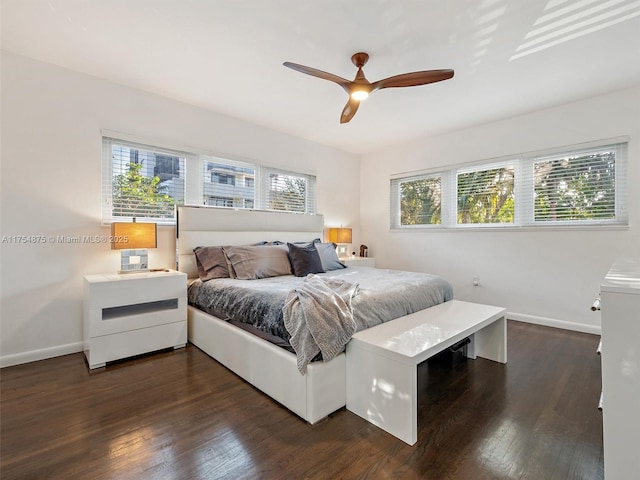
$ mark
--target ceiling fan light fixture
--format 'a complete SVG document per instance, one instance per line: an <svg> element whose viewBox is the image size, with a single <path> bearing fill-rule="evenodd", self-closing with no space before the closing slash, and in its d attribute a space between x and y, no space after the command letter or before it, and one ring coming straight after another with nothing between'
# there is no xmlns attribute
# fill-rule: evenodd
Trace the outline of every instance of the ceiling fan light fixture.
<svg viewBox="0 0 640 480"><path fill-rule="evenodd" d="M351 97L355 100L361 101L362 100L366 100L364 99L368 98L369 94L366 90L356 90L351 93Z"/></svg>

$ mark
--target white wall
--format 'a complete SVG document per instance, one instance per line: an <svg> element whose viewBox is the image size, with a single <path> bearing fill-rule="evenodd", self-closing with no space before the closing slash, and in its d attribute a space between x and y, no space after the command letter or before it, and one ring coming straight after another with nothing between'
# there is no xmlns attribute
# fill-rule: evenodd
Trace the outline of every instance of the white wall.
<svg viewBox="0 0 640 480"><path fill-rule="evenodd" d="M432 138L425 138L366 155L361 160L361 190L360 199L362 236L379 266L436 273L445 277L453 283L456 298L507 307L510 318L597 333L599 329L600 315L589 310L604 276L615 258L627 256L640 257L640 128L640 87L589 99ZM430 231L391 232L389 228L389 181L392 174L492 158L609 138L629 135L629 202L630 228L619 230L539 231L530 230L516 231ZM480 276L481 287L472 287L472 276Z"/></svg>
<svg viewBox="0 0 640 480"><path fill-rule="evenodd" d="M101 129L120 131L145 139L204 149L216 153L317 175L318 211L324 214L327 226L347 225L354 227L354 244L359 242L358 217L359 160L353 155L191 106L8 53L2 51L2 95L1 234L6 240L1 246L1 287L0 364L4 366L82 350L82 277L86 274L118 271L120 255L103 244L7 243L7 236L26 235L67 236L108 234L108 227L101 226ZM160 227L159 248L150 251L150 266L171 266L175 264L174 227Z"/></svg>

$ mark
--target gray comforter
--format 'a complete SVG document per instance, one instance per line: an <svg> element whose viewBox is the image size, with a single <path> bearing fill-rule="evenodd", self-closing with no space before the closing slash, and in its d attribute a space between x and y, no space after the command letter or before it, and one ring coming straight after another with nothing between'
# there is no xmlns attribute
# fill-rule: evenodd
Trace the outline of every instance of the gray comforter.
<svg viewBox="0 0 640 480"><path fill-rule="evenodd" d="M357 294L353 297L351 302L356 331L371 327L379 324L452 299L453 293L451 285L439 276L421 273L358 267L352 267L320 274L321 277L340 279L359 286ZM302 284L303 278L287 275L256 280L216 279L204 282L197 280L189 287L189 303L198 307L222 319L251 324L259 330L289 342L291 336L284 325L282 308L288 295Z"/></svg>

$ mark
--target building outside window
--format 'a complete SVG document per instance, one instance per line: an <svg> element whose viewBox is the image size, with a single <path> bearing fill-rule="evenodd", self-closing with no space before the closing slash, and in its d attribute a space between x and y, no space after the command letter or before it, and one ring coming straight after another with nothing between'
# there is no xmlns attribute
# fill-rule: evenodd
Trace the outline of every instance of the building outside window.
<svg viewBox="0 0 640 480"><path fill-rule="evenodd" d="M229 174L225 174L217 172L212 172L211 177L211 183L216 183L230 185L235 185L235 175Z"/></svg>
<svg viewBox="0 0 640 480"><path fill-rule="evenodd" d="M212 196L209 196L206 200L205 204L209 206L228 207L234 207L234 202L233 198Z"/></svg>
<svg viewBox="0 0 640 480"><path fill-rule="evenodd" d="M106 224L127 218L169 224L175 223L175 205L193 205L285 211L305 213L316 213L315 176L216 157L195 152L179 151L103 136L103 219Z"/></svg>

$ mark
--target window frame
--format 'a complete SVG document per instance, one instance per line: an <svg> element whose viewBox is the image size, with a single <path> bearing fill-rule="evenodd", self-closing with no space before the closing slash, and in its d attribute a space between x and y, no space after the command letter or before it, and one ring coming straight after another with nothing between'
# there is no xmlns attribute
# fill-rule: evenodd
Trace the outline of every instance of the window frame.
<svg viewBox="0 0 640 480"><path fill-rule="evenodd" d="M292 171L242 159L231 158L189 147L173 147L161 141L146 141L121 132L102 130L101 135L102 147L102 221L105 225L121 221L132 221L134 217L113 216L113 184L114 176L111 146L116 145L131 148L140 148L163 155L178 156L184 159L183 198L181 202L176 201L174 205L189 205L207 208L219 208L248 210L277 211L299 214L317 214L317 180L315 175L303 172ZM207 197L213 196L205 194L204 178L206 161L224 165L253 170L252 179L253 186L246 186L246 178L240 181L236 176L234 184L218 184L224 186L253 189L253 198L242 196L242 202L234 202L234 206L216 206L206 205ZM278 209L270 209L264 200L267 196L262 192L264 178L268 179L269 172L276 172L281 175L305 178L306 184L304 203L304 212ZM152 222L162 225L176 225L175 207L173 217L149 217L135 216L136 221ZM221 194L212 194L216 196L226 196Z"/></svg>
<svg viewBox="0 0 640 480"><path fill-rule="evenodd" d="M573 229L628 228L629 223L628 210L628 147L629 137L625 136L585 143L530 152L437 168L391 175L390 182L390 231L439 230L483 230L534 229L538 230ZM535 204L535 181L533 170L535 163L551 158L575 157L615 149L615 218L610 219L566 220L536 221L534 216ZM513 166L514 170L513 194L514 198L514 223L474 223L458 224L458 193L457 184L458 174L502 167ZM441 224L401 225L401 201L399 184L406 182L435 177L442 176L441 189ZM530 173L523 173L530 169Z"/></svg>

